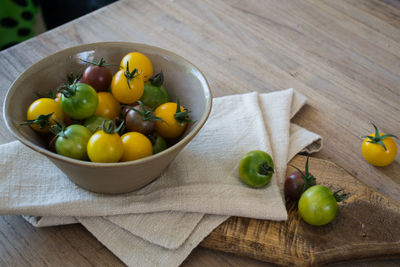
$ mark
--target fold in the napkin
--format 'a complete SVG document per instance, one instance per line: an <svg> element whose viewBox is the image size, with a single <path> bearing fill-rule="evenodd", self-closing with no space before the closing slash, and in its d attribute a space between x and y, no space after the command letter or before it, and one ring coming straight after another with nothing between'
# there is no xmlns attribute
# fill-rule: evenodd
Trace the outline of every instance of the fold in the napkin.
<svg viewBox="0 0 400 267"><path fill-rule="evenodd" d="M198 243L213 229L230 215L267 219L284 220L287 216L281 192L287 160L311 144L320 142L320 137L302 128L289 123L290 119L304 104L305 98L290 89L274 93L258 95L253 93L223 97L214 99L213 110L207 123L191 143L184 149L161 177L153 183L139 191L119 196L106 196L87 192L75 186L42 156L31 151L18 143L11 143L0 147L2 174L0 181L0 213L7 214L49 215L50 217L28 217L30 222L39 226L76 222L73 218L60 216L107 216L87 218L81 217L77 219L102 242L128 265L176 265L178 260L164 261L171 258L183 260ZM234 171L236 164L245 153L255 149L264 150L272 154L276 165L276 173L268 186L261 189L251 189L241 183ZM27 164L27 159L41 161L40 169ZM215 216L184 212L201 212L211 214L220 214L228 216ZM142 253L138 247L149 251L149 253ZM320 146L316 145L310 149L318 150ZM160 223L160 220L173 223ZM18 164L12 165L17 158ZM143 227L143 222L147 223L147 227Z"/></svg>
<svg viewBox="0 0 400 267"><path fill-rule="evenodd" d="M169 249L176 249L182 245L188 238L205 214L199 213L195 213L171 211L162 212L138 214L114 215L116 216L94 217L105 220L134 235L153 244ZM74 217L66 217L48 216L44 217L36 216L24 216L25 219L33 225L37 227L43 227L79 223L78 219ZM87 223L95 221L93 219Z"/></svg>

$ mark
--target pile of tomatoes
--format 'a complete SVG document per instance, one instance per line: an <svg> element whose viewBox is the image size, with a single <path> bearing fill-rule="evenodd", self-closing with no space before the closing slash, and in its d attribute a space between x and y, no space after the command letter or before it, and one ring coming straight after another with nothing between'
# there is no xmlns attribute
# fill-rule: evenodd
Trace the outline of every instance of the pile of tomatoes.
<svg viewBox="0 0 400 267"><path fill-rule="evenodd" d="M316 184L316 179L309 171L308 163L310 162L308 156L305 165L305 170L303 171L293 166L297 170L286 177L284 185L285 198L298 201L298 212L305 222L311 225L320 226L330 223L337 215L339 207L337 203L345 200L349 195L345 193L340 193L344 190L340 190L333 192L326 186Z"/></svg>
<svg viewBox="0 0 400 267"><path fill-rule="evenodd" d="M93 162L107 162L130 161L146 157L164 150L172 143L180 137L191 120L189 116L189 111L179 104L179 99L175 102L171 102L167 91L163 85L163 72L154 75L153 66L149 58L138 52L132 52L125 55L121 61L119 70L113 74L103 58L96 62L84 61L89 64L80 75L69 74L67 82L44 97L42 96L31 104L27 111L27 120L20 124L28 125L34 130L49 139L49 148L59 154L68 157L81 160L89 160Z"/></svg>

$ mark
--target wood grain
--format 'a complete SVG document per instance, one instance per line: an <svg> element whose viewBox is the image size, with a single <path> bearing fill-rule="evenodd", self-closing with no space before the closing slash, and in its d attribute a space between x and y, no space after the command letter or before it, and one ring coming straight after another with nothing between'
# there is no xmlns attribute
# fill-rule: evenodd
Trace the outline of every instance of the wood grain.
<svg viewBox="0 0 400 267"><path fill-rule="evenodd" d="M61 49L84 43L103 41L130 41L159 46L179 54L191 61L205 73L214 95L219 96L250 91L267 92L292 87L309 97L309 104L294 118L294 122L323 136L325 148L315 156L332 161L345 169L358 179L394 200L400 201L400 167L399 156L392 165L385 168L376 168L367 164L360 155L361 136L372 132L370 121L374 122L385 132L400 135L400 11L393 6L377 0L303 0L293 1L287 0L247 1L233 0L219 1L205 0L201 1L189 0L164 1L159 0L121 0L109 6L4 51L0 52L0 99L4 99L7 89L20 73L36 61ZM2 264L25 263L34 258L46 258L49 265L60 265L62 257L52 255L60 255L74 263L101 265L106 262L115 265L122 264L116 259L101 259L102 250L90 249L81 249L68 245L70 239L91 238L80 226L70 226L72 230L56 237L52 234L46 235L48 242L55 244L48 250L31 250L40 234L17 217L9 216L0 219L0 247ZM6 131L4 123L0 118L0 143L11 141L13 137ZM226 259L226 254L208 254L209 250L199 249L206 257ZM20 241L13 232L23 231L24 241ZM26 262L18 255L28 255ZM192 260L202 266L197 256ZM66 252L62 252L63 247L69 247ZM187 265L192 267L189 257ZM87 263L84 258L90 259Z"/></svg>
<svg viewBox="0 0 400 267"><path fill-rule="evenodd" d="M288 201L287 206L289 217L286 222L277 222L236 217L232 217L213 231L200 245L205 247L247 256L285 266L308 266L323 265L344 262L352 260L367 260L383 258L400 258L400 230L398 226L400 219L400 203L394 201L377 192L353 177L343 169L328 161L310 158L310 170L317 179L318 184L327 185L333 192L342 189L350 196L343 202L339 203L339 211L336 219L331 223L321 227L310 226L302 220L297 210L297 203L293 201ZM296 156L290 164L302 169L306 156ZM295 168L288 167L288 173L292 172Z"/></svg>

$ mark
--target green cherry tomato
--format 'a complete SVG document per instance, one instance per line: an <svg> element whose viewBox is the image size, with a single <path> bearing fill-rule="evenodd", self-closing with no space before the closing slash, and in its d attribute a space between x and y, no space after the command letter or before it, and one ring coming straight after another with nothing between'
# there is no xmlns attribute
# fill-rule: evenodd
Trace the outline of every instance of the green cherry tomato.
<svg viewBox="0 0 400 267"><path fill-rule="evenodd" d="M61 105L64 112L70 117L78 120L87 118L93 115L96 111L98 103L98 99L96 91L89 85L81 83L73 84L64 88L61 91L62 95L61 98Z"/></svg>
<svg viewBox="0 0 400 267"><path fill-rule="evenodd" d="M102 129L102 125L104 121L111 121L111 120L102 116L98 116L94 115L85 120L84 125L86 127L93 133L94 133L97 131Z"/></svg>
<svg viewBox="0 0 400 267"><path fill-rule="evenodd" d="M267 152L257 150L249 152L240 160L238 169L240 178L247 184L252 187L261 187L269 183L274 172L274 164L271 156Z"/></svg>
<svg viewBox="0 0 400 267"><path fill-rule="evenodd" d="M56 150L57 154L76 159L84 160L88 160L87 149L87 144L92 134L85 126L79 125L74 124L67 127L61 132L57 134L58 136L55 145Z"/></svg>
<svg viewBox="0 0 400 267"><path fill-rule="evenodd" d="M163 82L163 76L162 71L151 78L150 77L150 81L145 83L144 86L144 91L142 96L140 100L144 105L152 108L156 108L162 104L169 102L169 96L166 90L162 84Z"/></svg>
<svg viewBox="0 0 400 267"><path fill-rule="evenodd" d="M321 185L314 185L308 189L302 194L298 203L298 209L300 214L304 221L311 225L318 226L324 225L329 223L336 217L338 210L338 206L337 201L334 195L329 188Z"/></svg>
<svg viewBox="0 0 400 267"><path fill-rule="evenodd" d="M162 138L158 133L154 133L150 135L149 134L149 138L152 144L153 151L153 155L158 153L166 149L167 149L167 144L164 138Z"/></svg>

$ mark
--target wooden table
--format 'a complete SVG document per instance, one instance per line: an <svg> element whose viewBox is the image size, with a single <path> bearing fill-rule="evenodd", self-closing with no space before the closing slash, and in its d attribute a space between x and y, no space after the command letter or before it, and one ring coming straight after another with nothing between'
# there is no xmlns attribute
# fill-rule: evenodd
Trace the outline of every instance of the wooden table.
<svg viewBox="0 0 400 267"><path fill-rule="evenodd" d="M400 135L400 11L394 7L400 3L394 0L299 0L241 1L237 0L215 1L178 0L174 1L150 0L122 0L109 6L4 51L0 52L0 99L3 100L9 86L22 71L35 62L61 49L84 43L103 41L128 41L145 43L161 47L178 53L195 64L205 73L215 96L219 96L250 91L267 92L293 87L309 98L309 104L295 117L294 122L323 136L324 140L324 149L315 156L333 161L350 172L356 177L395 200L400 201L400 167L399 156L392 165L385 168L375 168L364 161L360 153L361 136L373 131L370 121L376 123L383 131ZM72 265L110 265L115 266L123 264L81 226L77 225L35 229L18 216L2 216L0 220L0 265L26 266L31 265ZM254 260L205 249L196 248L182 266L226 265L235 266L260 266L265 264ZM0 143L5 143L13 139L6 129L1 116L0 123ZM392 266L399 265L400 261L384 261L375 264Z"/></svg>

